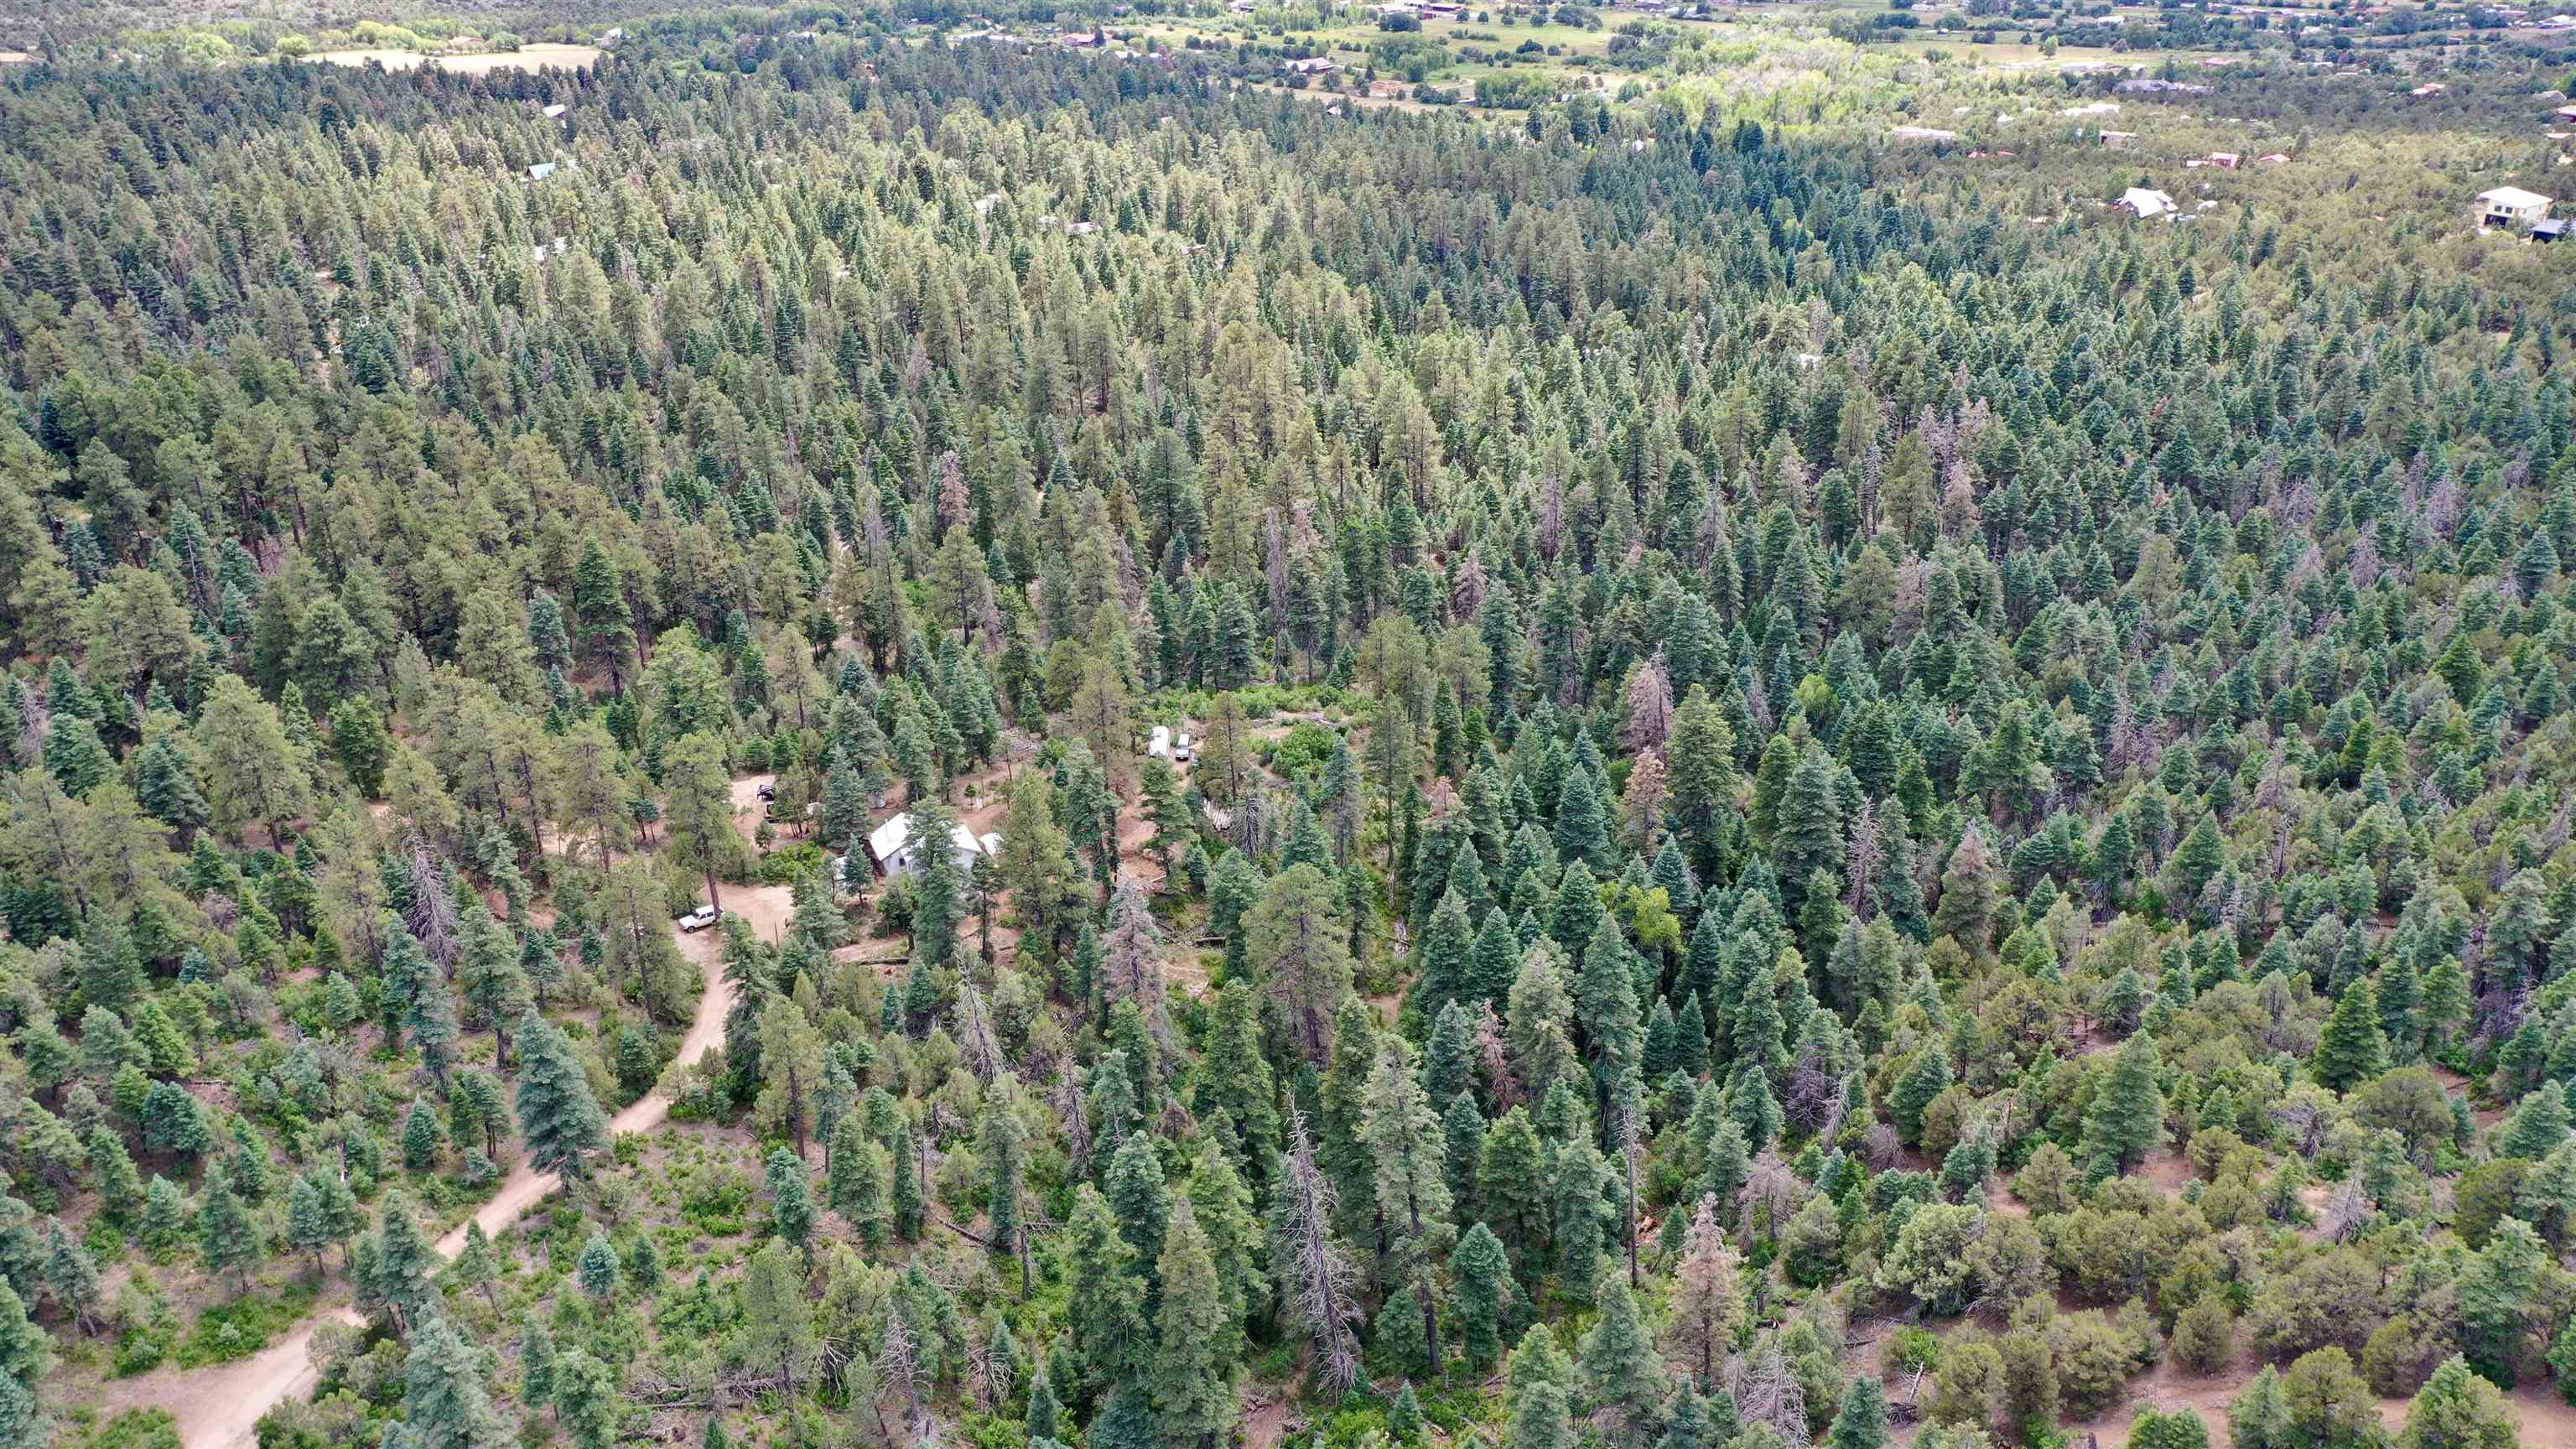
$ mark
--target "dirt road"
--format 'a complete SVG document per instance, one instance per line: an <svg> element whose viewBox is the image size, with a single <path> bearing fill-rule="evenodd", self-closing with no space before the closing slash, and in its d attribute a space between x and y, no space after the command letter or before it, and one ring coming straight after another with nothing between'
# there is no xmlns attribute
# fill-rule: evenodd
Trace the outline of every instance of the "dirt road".
<svg viewBox="0 0 2576 1449"><path fill-rule="evenodd" d="M246 1449L255 1443L257 1420L284 1401L310 1395L317 1379L310 1352L314 1333L328 1323L358 1324L360 1315L344 1304L318 1314L252 1358L192 1372L162 1371L110 1383L88 1398L103 1417L132 1408L160 1406L175 1416L184 1449ZM679 936L682 951L700 964L704 985L698 1009L680 1047L677 1060L694 1063L721 1041L733 994L722 974L719 932ZM490 1235L498 1235L561 1186L557 1174L533 1172L523 1164L509 1174L497 1192L472 1217ZM782 887L740 888L726 893L728 909L746 918L764 939L775 939L793 909L790 889ZM667 1118L670 1100L655 1090L610 1119L610 1134L649 1131ZM435 1245L443 1258L453 1258L463 1247L466 1229L462 1224Z"/></svg>

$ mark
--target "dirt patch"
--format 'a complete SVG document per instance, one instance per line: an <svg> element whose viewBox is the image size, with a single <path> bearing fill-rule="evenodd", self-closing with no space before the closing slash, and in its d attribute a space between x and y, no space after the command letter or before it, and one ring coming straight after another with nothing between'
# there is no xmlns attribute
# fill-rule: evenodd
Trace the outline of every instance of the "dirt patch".
<svg viewBox="0 0 2576 1449"><path fill-rule="evenodd" d="M2196 1175L2188 1159L2180 1151L2162 1151L2143 1159L2134 1170L2133 1175L2153 1185L2166 1196L2179 1197Z"/></svg>
<svg viewBox="0 0 2576 1449"><path fill-rule="evenodd" d="M2576 1405L2572 1405L2546 1384L2526 1384L2513 1391L2508 1397L2512 1411L2520 1418L2520 1442L2537 1446L2576 1446Z"/></svg>
<svg viewBox="0 0 2576 1449"><path fill-rule="evenodd" d="M1246 1449L1271 1449L1290 1434L1304 1427L1304 1416L1291 1405L1283 1394L1277 1397L1255 1398L1246 1404L1241 1427Z"/></svg>
<svg viewBox="0 0 2576 1449"><path fill-rule="evenodd" d="M2261 1360L2242 1354L2214 1375L2191 1374L2169 1358L2130 1383L2130 1399L2083 1426L2098 1434L2104 1449L2116 1449L2127 1444L2138 1412L2147 1408L2166 1414L2187 1408L2196 1411L2209 1430L2212 1449L2225 1449L2230 1442L2225 1415L2226 1407L2261 1370Z"/></svg>
<svg viewBox="0 0 2576 1449"><path fill-rule="evenodd" d="M746 843L758 848L757 833L761 824L766 820L768 803L759 793L764 788L774 786L775 774L762 773L740 777L732 782L731 799L736 824Z"/></svg>

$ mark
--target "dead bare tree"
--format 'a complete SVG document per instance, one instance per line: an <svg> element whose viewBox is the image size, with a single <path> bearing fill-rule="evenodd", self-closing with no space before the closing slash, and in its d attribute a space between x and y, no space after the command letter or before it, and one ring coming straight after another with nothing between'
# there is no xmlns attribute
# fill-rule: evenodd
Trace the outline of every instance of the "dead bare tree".
<svg viewBox="0 0 2576 1449"><path fill-rule="evenodd" d="M1667 1341L1690 1361L1702 1386L1715 1384L1719 1351L1732 1340L1742 1310L1741 1257L1728 1244L1718 1218L1721 1206L1716 1194L1704 1194L1686 1236L1676 1277L1677 1287Z"/></svg>
<svg viewBox="0 0 2576 1449"><path fill-rule="evenodd" d="M956 1013L961 1051L969 1069L979 1081L989 1085L1007 1070L1007 1062L991 1021L989 1009L971 971L960 971L959 976L959 998Z"/></svg>
<svg viewBox="0 0 2576 1449"><path fill-rule="evenodd" d="M1765 1334L1750 1352L1738 1355L1731 1364L1730 1389L1740 1416L1745 1423L1766 1423L1778 1431L1787 1444L1806 1444L1812 1441L1802 1387L1783 1353L1777 1333Z"/></svg>
<svg viewBox="0 0 2576 1449"><path fill-rule="evenodd" d="M1315 1149L1302 1110L1292 1107L1288 1127L1290 1150L1274 1198L1274 1264L1287 1314L1311 1340L1313 1388L1326 1401L1336 1400L1356 1383L1361 1369L1354 1327L1362 1315L1355 1291L1356 1271L1346 1247L1333 1235L1331 1225L1337 1205L1335 1190L1315 1162Z"/></svg>
<svg viewBox="0 0 2576 1449"><path fill-rule="evenodd" d="M875 1362L875 1369L881 1386L899 1393L905 1401L907 1424L916 1440L930 1437L932 1419L928 1409L921 1380L917 1345L910 1327L899 1312L887 1314L884 1341Z"/></svg>

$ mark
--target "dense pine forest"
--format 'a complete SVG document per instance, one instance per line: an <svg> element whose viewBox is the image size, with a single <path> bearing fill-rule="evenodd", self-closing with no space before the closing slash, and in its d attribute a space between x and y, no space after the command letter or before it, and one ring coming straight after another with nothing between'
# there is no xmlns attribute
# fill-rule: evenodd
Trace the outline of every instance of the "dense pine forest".
<svg viewBox="0 0 2576 1449"><path fill-rule="evenodd" d="M596 67L488 72L127 58L0 73L0 1443L81 1449L490 1449L666 1443L794 1449L2050 1449L2499 1449L2576 1444L2576 726L2575 249L2465 236L2467 202L2382 175L2275 172L2272 199L2151 226L2094 205L2140 178L2087 146L1980 173L1718 106L1329 107L1198 48L1088 55L745 12L637 19ZM2275 74L2218 103L2336 115L2351 88Z"/></svg>

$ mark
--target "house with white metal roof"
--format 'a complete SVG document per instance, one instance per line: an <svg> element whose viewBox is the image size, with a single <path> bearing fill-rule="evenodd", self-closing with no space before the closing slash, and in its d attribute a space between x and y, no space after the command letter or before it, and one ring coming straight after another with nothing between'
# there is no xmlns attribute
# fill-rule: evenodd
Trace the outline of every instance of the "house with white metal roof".
<svg viewBox="0 0 2576 1449"><path fill-rule="evenodd" d="M916 839L911 814L907 811L889 818L870 832L866 842L868 853L880 875L891 877L913 873L921 867L921 842ZM949 842L951 863L960 871L970 869L978 856L987 853L987 846L962 824L952 826ZM993 848L998 850L999 836L993 836Z"/></svg>

